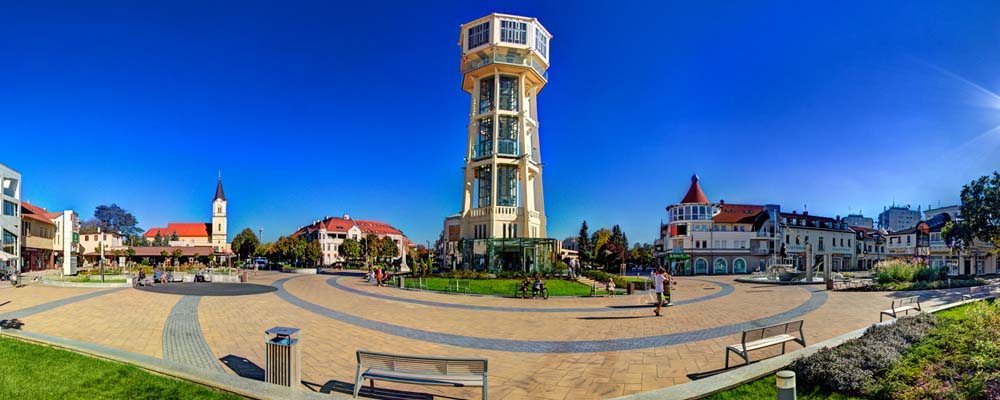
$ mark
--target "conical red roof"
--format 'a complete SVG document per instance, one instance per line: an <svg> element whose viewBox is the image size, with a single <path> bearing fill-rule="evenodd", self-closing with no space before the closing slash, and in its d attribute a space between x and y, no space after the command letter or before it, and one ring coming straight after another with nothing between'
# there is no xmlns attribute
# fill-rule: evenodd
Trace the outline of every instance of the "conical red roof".
<svg viewBox="0 0 1000 400"><path fill-rule="evenodd" d="M699 179L697 175L693 175L691 179L691 185L687 193L684 197L680 203L682 204L686 203L705 204L709 204L709 201L701 188L699 183Z"/></svg>

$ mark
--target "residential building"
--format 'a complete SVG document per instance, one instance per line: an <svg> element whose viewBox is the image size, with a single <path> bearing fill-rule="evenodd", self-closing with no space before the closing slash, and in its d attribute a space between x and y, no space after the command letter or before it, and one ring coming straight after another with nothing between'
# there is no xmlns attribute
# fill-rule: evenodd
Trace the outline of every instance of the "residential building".
<svg viewBox="0 0 1000 400"><path fill-rule="evenodd" d="M874 222L873 218L869 217L865 217L860 214L850 214L844 218L844 222L853 227L860 227L866 229L874 229Z"/></svg>
<svg viewBox="0 0 1000 400"><path fill-rule="evenodd" d="M883 229L892 232L908 229L913 227L922 219L920 210L912 210L909 205L904 207L894 205L885 209L878 217L878 221L879 229Z"/></svg>
<svg viewBox="0 0 1000 400"><path fill-rule="evenodd" d="M781 254L791 259L792 266L799 270L807 269L808 256L810 252L814 258L814 264L819 269L826 267L820 264L828 258L833 271L838 271L850 268L857 264L854 260L856 251L855 247L856 235L848 226L844 220L838 217L834 218L811 215L807 212L799 213L795 211L791 213L781 213L781 222L783 238Z"/></svg>
<svg viewBox="0 0 1000 400"><path fill-rule="evenodd" d="M436 244L436 254L439 265L453 269L457 267L459 254L458 245L461 240L461 214L454 214L445 218L442 231Z"/></svg>
<svg viewBox="0 0 1000 400"><path fill-rule="evenodd" d="M1 163L0 164L0 200L2 204L2 213L0 213L0 266L4 272L20 268L21 262L21 215L21 174Z"/></svg>
<svg viewBox="0 0 1000 400"><path fill-rule="evenodd" d="M55 233L56 227L49 212L43 208L32 205L26 201L21 201L22 228L21 232L22 242L21 256L22 260L22 271L36 271L54 268L54 258L53 254Z"/></svg>
<svg viewBox="0 0 1000 400"><path fill-rule="evenodd" d="M143 236L149 241L153 241L157 235L169 241L170 247L211 246L214 250L214 255L219 258L225 257L230 251L230 245L227 239L227 199L224 193L222 182L220 175L217 184L215 194L212 200L212 222L208 223L199 222L189 223L171 222L165 227L157 227L148 229ZM177 236L177 240L169 240L175 235Z"/></svg>
<svg viewBox="0 0 1000 400"><path fill-rule="evenodd" d="M956 221L961 219L961 205L953 205L949 206L946 206L935 208L928 207L924 213L924 220L930 220L939 214L943 213L947 213L951 219L951 220Z"/></svg>
<svg viewBox="0 0 1000 400"><path fill-rule="evenodd" d="M81 254L79 244L79 217L73 210L67 210L56 212L51 212L44 208L32 204L26 201L21 201L22 227L22 270L27 271L33 271L51 269L61 269L64 275L76 275L77 256Z"/></svg>
<svg viewBox="0 0 1000 400"><path fill-rule="evenodd" d="M127 249L125 238L120 233L114 232L103 232L89 231L80 235L80 245L82 254L96 254L92 256L90 261L95 261L100 257L100 253L99 249L103 246L105 250L105 258L111 257L109 251Z"/></svg>
<svg viewBox="0 0 1000 400"><path fill-rule="evenodd" d="M942 231L945 225L952 220L951 215L947 212L934 213L934 217L920 222L912 228L889 234L889 257L896 260L925 262L932 266L946 268L949 275L977 275L996 274L1000 265L1000 258L993 252L994 248L991 244L976 240L961 251L947 243L942 236Z"/></svg>
<svg viewBox="0 0 1000 400"><path fill-rule="evenodd" d="M856 260L855 268L863 270L871 270L878 262L888 259L885 248L888 232L883 230L878 230L860 226L849 226L850 229L855 232Z"/></svg>
<svg viewBox="0 0 1000 400"><path fill-rule="evenodd" d="M379 238L389 237L395 242L399 251L398 256L404 254L403 250L412 244L402 231L387 223L369 220L354 220L347 213L341 217L326 217L322 220L318 220L309 225L301 227L290 236L295 237L302 237L309 242L318 241L321 249L321 255L320 264L326 266L339 264L347 261L346 256L341 251L341 246L345 240L350 239L358 241L370 235L374 235Z"/></svg>
<svg viewBox="0 0 1000 400"><path fill-rule="evenodd" d="M667 207L668 223L661 226L661 237L654 242L655 254L661 265L667 265L678 274L745 274L766 268L768 258L774 254L775 245L780 235L780 227L774 222L781 209L776 205L762 205L728 204L721 200L717 203L711 203L700 186L699 178L695 175L691 179L691 184L688 191L679 203Z"/></svg>
<svg viewBox="0 0 1000 400"><path fill-rule="evenodd" d="M550 35L537 19L518 16L494 13L462 25L459 42L462 52L461 69L463 90L470 94L470 103L460 219L460 239L469 243L459 246L463 252L456 258L464 268L529 270L552 267L559 248L558 240L547 238L540 150L537 96L547 82L548 75Z"/></svg>

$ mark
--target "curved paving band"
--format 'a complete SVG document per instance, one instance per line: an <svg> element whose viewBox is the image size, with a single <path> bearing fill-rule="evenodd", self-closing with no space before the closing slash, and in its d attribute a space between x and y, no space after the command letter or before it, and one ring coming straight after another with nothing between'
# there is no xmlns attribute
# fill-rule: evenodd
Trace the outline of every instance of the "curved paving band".
<svg viewBox="0 0 1000 400"><path fill-rule="evenodd" d="M352 275L345 275L327 279L327 284L338 289L351 293L384 300L436 307L463 309L481 311L514 312L560 313L565 312L603 312L622 311L615 306L583 308L543 308L482 306L439 302L398 297L361 290L340 284L338 280ZM690 304L726 296L730 294L735 290L734 286L725 283L702 279L689 278L693 280L708 282L720 286L720 291L711 294L690 299L675 301L673 305L681 305Z"/></svg>
<svg viewBox="0 0 1000 400"><path fill-rule="evenodd" d="M292 278L283 278L272 283L278 289L276 295L289 303L319 315L363 328L410 339L460 347L511 352L534 353L584 353L631 350L667 346L716 338L738 333L750 328L771 325L799 317L816 310L827 301L827 292L804 287L812 295L806 302L790 310L756 320L687 332L632 338L604 340L570 341L542 341L484 338L434 332L391 324L372 320L341 312L306 301L290 293L284 288L284 284Z"/></svg>

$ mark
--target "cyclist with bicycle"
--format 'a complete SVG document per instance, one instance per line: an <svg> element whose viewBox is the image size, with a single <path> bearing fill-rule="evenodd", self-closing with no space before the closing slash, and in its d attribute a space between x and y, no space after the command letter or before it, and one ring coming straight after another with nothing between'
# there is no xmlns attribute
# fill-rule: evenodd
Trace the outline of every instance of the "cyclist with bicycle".
<svg viewBox="0 0 1000 400"><path fill-rule="evenodd" d="M535 298L538 294L542 294L545 289L545 284L540 275L536 275L535 281L533 282L532 293L532 298Z"/></svg>
<svg viewBox="0 0 1000 400"><path fill-rule="evenodd" d="M520 292L521 298L526 298L529 290L532 286L532 283L528 275L525 275L520 285Z"/></svg>

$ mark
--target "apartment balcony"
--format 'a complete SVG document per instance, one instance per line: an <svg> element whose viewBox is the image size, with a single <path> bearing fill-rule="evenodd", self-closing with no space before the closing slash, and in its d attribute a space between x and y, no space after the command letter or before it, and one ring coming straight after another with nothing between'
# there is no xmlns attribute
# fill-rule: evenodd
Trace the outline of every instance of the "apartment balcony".
<svg viewBox="0 0 1000 400"><path fill-rule="evenodd" d="M518 207L498 206L486 207L474 208L470 210L470 216L474 218L495 216L497 220L513 220L523 215L523 209ZM537 215L537 212L531 211L530 213Z"/></svg>

